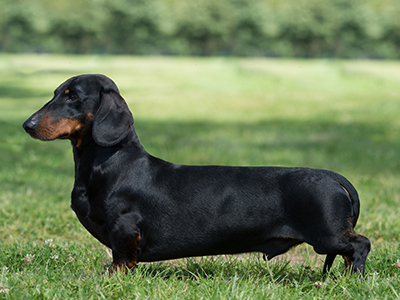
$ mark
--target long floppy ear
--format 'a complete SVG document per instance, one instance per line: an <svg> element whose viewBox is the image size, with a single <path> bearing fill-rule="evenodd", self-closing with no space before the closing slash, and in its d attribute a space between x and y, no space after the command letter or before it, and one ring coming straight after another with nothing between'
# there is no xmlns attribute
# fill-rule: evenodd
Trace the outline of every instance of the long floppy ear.
<svg viewBox="0 0 400 300"><path fill-rule="evenodd" d="M124 139L129 132L129 129L134 123L133 117L124 99L114 90L103 91L101 93L101 104L95 116L92 132L94 140L99 146L108 147L115 145Z"/></svg>

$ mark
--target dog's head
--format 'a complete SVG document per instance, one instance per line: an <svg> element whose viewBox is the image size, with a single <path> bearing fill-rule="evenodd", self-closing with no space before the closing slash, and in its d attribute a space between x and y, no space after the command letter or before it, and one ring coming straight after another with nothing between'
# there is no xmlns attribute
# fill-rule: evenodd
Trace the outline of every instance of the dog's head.
<svg viewBox="0 0 400 300"><path fill-rule="evenodd" d="M92 136L95 142L100 146L107 147L117 144L125 138L133 124L133 117L124 99L120 96L118 88L112 80L103 75L88 74L73 77L64 82L55 90L53 98L27 120L24 122L23 127L32 137L44 141L59 139L70 139L73 145L79 148L84 140Z"/></svg>

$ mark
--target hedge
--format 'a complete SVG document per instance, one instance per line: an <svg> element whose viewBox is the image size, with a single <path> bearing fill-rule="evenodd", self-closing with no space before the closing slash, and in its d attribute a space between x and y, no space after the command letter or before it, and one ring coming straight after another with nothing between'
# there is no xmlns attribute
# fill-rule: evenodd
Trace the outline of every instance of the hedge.
<svg viewBox="0 0 400 300"><path fill-rule="evenodd" d="M358 58L362 57L400 59L400 1L396 0L200 0L193 1L181 0L57 0L0 0L0 51L6 52L94 53L127 54L209 55L246 56L325 57Z"/></svg>

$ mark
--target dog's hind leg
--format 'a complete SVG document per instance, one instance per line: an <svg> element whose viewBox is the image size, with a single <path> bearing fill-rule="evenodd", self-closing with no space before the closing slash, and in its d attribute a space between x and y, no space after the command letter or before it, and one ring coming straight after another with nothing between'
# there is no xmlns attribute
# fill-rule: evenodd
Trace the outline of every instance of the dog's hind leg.
<svg viewBox="0 0 400 300"><path fill-rule="evenodd" d="M370 252L371 244L368 238L358 234L356 234L354 238L350 242L353 247L354 251L351 255L344 254L342 255L345 261L345 265L347 270L351 272L360 273L361 276L364 276L366 261L368 253Z"/></svg>
<svg viewBox="0 0 400 300"><path fill-rule="evenodd" d="M370 250L371 245L369 239L361 235L354 233L351 237L347 237L347 242L341 243L342 247L336 247L336 250L331 248L326 257L323 269L323 274L326 274L330 269L337 254L341 255L344 259L346 269L346 273L359 273L363 278L366 262L367 256ZM323 252L315 250L322 254Z"/></svg>
<svg viewBox="0 0 400 300"><path fill-rule="evenodd" d="M327 254L323 269L323 274L326 274L330 269L337 255L343 256L346 268L348 273L358 273L363 277L365 268L367 256L370 250L370 241L365 237L356 233L351 228L351 232L340 236L341 237L328 238L321 240L317 240L317 243L307 242L313 246L315 251L319 254Z"/></svg>

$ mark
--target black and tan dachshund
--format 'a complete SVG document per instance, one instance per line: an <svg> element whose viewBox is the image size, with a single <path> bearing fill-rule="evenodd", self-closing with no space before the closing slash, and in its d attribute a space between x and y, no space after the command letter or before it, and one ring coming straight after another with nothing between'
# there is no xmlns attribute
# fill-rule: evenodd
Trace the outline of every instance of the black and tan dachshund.
<svg viewBox="0 0 400 300"><path fill-rule="evenodd" d="M72 142L75 165L75 181L72 193L72 208L85 228L102 243L112 249L113 263L110 272L117 270L125 271L136 266L138 262L149 262L195 256L241 253L246 252L262 252L266 258L270 259L303 242L310 244L318 254L327 254L323 270L324 274L328 271L337 255L342 255L347 269L363 275L367 256L370 250L370 240L354 231L360 210L358 194L353 186L343 176L330 171L304 168L203 166L176 165L149 155L141 145L133 126L133 117L114 82L106 76L89 74L70 78L56 89L53 98L23 124L23 128L34 138L44 141L59 139L68 139Z"/></svg>

